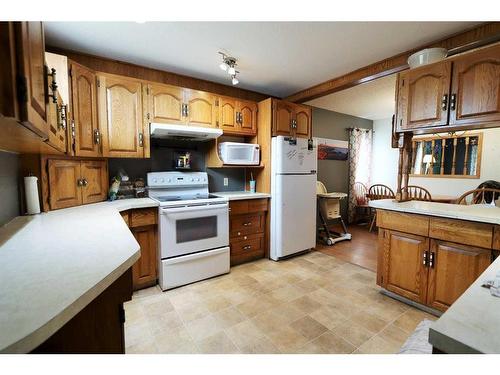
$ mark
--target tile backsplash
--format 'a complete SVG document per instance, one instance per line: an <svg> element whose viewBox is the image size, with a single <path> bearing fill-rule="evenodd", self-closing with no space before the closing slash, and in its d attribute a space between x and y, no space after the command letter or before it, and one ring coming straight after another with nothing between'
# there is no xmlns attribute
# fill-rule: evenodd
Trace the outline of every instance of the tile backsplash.
<svg viewBox="0 0 500 375"><path fill-rule="evenodd" d="M0 211L0 226L5 224L15 217L20 215L19 194L19 155L12 153L2 152L0 151Z"/></svg>

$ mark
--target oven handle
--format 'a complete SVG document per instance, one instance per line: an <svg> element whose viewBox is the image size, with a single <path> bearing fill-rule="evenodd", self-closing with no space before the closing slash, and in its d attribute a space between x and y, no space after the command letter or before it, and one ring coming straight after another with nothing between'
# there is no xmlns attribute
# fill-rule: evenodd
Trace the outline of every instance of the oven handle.
<svg viewBox="0 0 500 375"><path fill-rule="evenodd" d="M227 209L228 207L228 203L223 203L221 204L215 204L203 206L177 207L179 208L161 208L161 213L166 215L171 214L175 214L187 212L199 211L218 210L223 209Z"/></svg>

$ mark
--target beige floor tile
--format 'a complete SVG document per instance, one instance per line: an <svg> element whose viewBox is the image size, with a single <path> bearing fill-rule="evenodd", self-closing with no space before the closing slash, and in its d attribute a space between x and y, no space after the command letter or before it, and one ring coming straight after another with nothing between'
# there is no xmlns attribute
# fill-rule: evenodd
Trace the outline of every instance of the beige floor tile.
<svg viewBox="0 0 500 375"><path fill-rule="evenodd" d="M247 319L237 308L231 306L231 307L215 312L212 316L214 317L216 326L221 329L225 329L242 322Z"/></svg>
<svg viewBox="0 0 500 375"><path fill-rule="evenodd" d="M188 354L197 353L198 349L188 332L184 327L178 327L167 331L163 332L154 336L156 346L159 353L166 354Z"/></svg>
<svg viewBox="0 0 500 375"><path fill-rule="evenodd" d="M319 348L321 353L336 354L348 354L353 352L356 348L351 344L342 338L329 331L327 331L322 335L312 341L311 344L313 346Z"/></svg>
<svg viewBox="0 0 500 375"><path fill-rule="evenodd" d="M282 353L292 353L299 348L305 345L309 340L301 334L296 330L289 326L282 326L274 330L266 333L266 335L273 343Z"/></svg>
<svg viewBox="0 0 500 375"><path fill-rule="evenodd" d="M288 324L306 315L307 314L293 306L290 302L286 302L279 305L273 308L269 311L277 315L283 324Z"/></svg>
<svg viewBox="0 0 500 375"><path fill-rule="evenodd" d="M209 354L232 354L241 353L238 349L234 344L224 332L220 332L216 334L208 337L198 342L197 343L200 353Z"/></svg>
<svg viewBox="0 0 500 375"><path fill-rule="evenodd" d="M184 293L182 293L177 290L176 289L175 294L168 294L171 292L169 291L166 292L169 297L169 299L174 308L178 310L182 309L186 307L190 307L197 303L202 303L199 297L196 293L192 291L188 291Z"/></svg>
<svg viewBox="0 0 500 375"><path fill-rule="evenodd" d="M312 292L320 288L319 284L317 283L315 279L311 278L309 278L295 284L296 287L304 294Z"/></svg>
<svg viewBox="0 0 500 375"><path fill-rule="evenodd" d="M153 335L159 334L174 328L180 327L184 324L176 311L171 311L161 315L157 315L149 316L147 319L150 330Z"/></svg>
<svg viewBox="0 0 500 375"><path fill-rule="evenodd" d="M205 299L204 303L209 312L214 312L219 311L231 306L232 304L230 300L226 298L222 295L219 295Z"/></svg>
<svg viewBox="0 0 500 375"><path fill-rule="evenodd" d="M392 342L385 340L377 335L367 341L359 347L359 353L368 354L394 354L399 350L400 346Z"/></svg>
<svg viewBox="0 0 500 375"><path fill-rule="evenodd" d="M155 315L162 315L166 313L170 312L174 310L174 307L171 302L167 298L163 297L163 298L152 301L144 305L143 310L144 311L146 315L150 316Z"/></svg>
<svg viewBox="0 0 500 375"><path fill-rule="evenodd" d="M240 348L241 353L248 354L281 354L280 350L274 345L270 339L266 337L263 337L255 341L250 344Z"/></svg>
<svg viewBox="0 0 500 375"><path fill-rule="evenodd" d="M313 312L321 307L321 304L313 299L307 295L303 296L290 302L291 305L297 309L307 314L309 314Z"/></svg>
<svg viewBox="0 0 500 375"><path fill-rule="evenodd" d="M265 338L265 336L255 324L250 320L246 320L229 328L225 330L225 332L234 344L239 348L244 348L252 346L257 344L261 339Z"/></svg>
<svg viewBox="0 0 500 375"><path fill-rule="evenodd" d="M384 302L378 302L373 304L366 309L366 311L375 315L376 315L382 319L388 321L392 321L396 319L404 313L407 309L407 307L404 307L403 304L399 305L394 305Z"/></svg>
<svg viewBox="0 0 500 375"><path fill-rule="evenodd" d="M388 325L388 321L384 320L376 315L363 311L364 312L359 312L352 315L351 320L356 323L373 333L377 333L379 332Z"/></svg>
<svg viewBox="0 0 500 375"><path fill-rule="evenodd" d="M291 323L290 326L298 332L309 340L311 340L319 336L328 330L328 328L310 316L307 315Z"/></svg>
<svg viewBox="0 0 500 375"><path fill-rule="evenodd" d="M378 334L379 337L389 342L393 343L399 347L401 347L408 338L409 336L407 332L399 328L393 324L392 324L388 326Z"/></svg>
<svg viewBox="0 0 500 375"><path fill-rule="evenodd" d="M150 326L147 320L148 319L144 319L136 323L138 324L130 325L126 326L124 331L125 339L125 346L134 346L140 343L144 343L151 339L153 335L150 329Z"/></svg>
<svg viewBox="0 0 500 375"><path fill-rule="evenodd" d="M411 308L404 313L398 318L394 321L394 325L399 328L409 333L412 333L420 322L425 319L435 320L437 318L433 316L422 311Z"/></svg>
<svg viewBox="0 0 500 375"><path fill-rule="evenodd" d="M176 310L181 318L185 323L205 317L209 314L207 307L203 304L193 304L189 305L176 309Z"/></svg>
<svg viewBox="0 0 500 375"><path fill-rule="evenodd" d="M267 295L254 297L241 304L237 305L238 310L244 315L249 318L250 318L262 312L270 309L279 305L281 303L271 296Z"/></svg>
<svg viewBox="0 0 500 375"><path fill-rule="evenodd" d="M323 306L316 310L309 315L312 317L330 330L332 330L340 324L346 321L347 317L334 309L328 306Z"/></svg>
<svg viewBox="0 0 500 375"><path fill-rule="evenodd" d="M191 337L194 341L199 341L215 334L221 331L221 329L218 325L213 315L207 315L205 317L191 321L185 324L185 326Z"/></svg>
<svg viewBox="0 0 500 375"><path fill-rule="evenodd" d="M269 295L279 301L286 302L296 299L304 295L305 293L300 289L302 288L297 287L297 284L292 284L294 285L290 285L279 288L269 292Z"/></svg>
<svg viewBox="0 0 500 375"><path fill-rule="evenodd" d="M150 339L131 346L126 347L125 352L127 354L154 354L158 353L157 347L156 346L155 341L152 336Z"/></svg>
<svg viewBox="0 0 500 375"><path fill-rule="evenodd" d="M361 325L357 324L351 320L347 320L340 324L332 330L333 333L346 340L355 346L358 347L371 338L375 334L362 327Z"/></svg>

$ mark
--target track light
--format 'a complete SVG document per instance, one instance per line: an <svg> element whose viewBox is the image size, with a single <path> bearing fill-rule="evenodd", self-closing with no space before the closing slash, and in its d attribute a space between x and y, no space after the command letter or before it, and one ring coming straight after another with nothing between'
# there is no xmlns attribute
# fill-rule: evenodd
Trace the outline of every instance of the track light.
<svg viewBox="0 0 500 375"><path fill-rule="evenodd" d="M232 76L235 75L236 71L234 67L235 66L230 66L228 70L227 71L228 74Z"/></svg>
<svg viewBox="0 0 500 375"><path fill-rule="evenodd" d="M222 63L218 66L222 69L220 70L226 71L228 71L226 70L230 67L224 62Z"/></svg>
<svg viewBox="0 0 500 375"><path fill-rule="evenodd" d="M236 77L236 75L232 75L232 81L231 81L233 85L237 85L239 82L239 81Z"/></svg>
<svg viewBox="0 0 500 375"><path fill-rule="evenodd" d="M237 85L240 81L236 78L236 74L240 72L236 71L237 62L236 58L229 56L222 52L218 53L222 55L222 63L219 65L220 69L228 73L228 74L231 78L231 81L233 85Z"/></svg>

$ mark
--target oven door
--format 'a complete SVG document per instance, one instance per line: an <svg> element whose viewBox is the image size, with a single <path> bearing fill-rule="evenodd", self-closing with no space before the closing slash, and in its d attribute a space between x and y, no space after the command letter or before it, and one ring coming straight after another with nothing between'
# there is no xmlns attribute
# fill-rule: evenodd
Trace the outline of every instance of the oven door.
<svg viewBox="0 0 500 375"><path fill-rule="evenodd" d="M160 215L159 239L162 259L170 258L191 253L228 246L229 242L228 202L218 204L202 205L183 207L160 207L159 211Z"/></svg>

